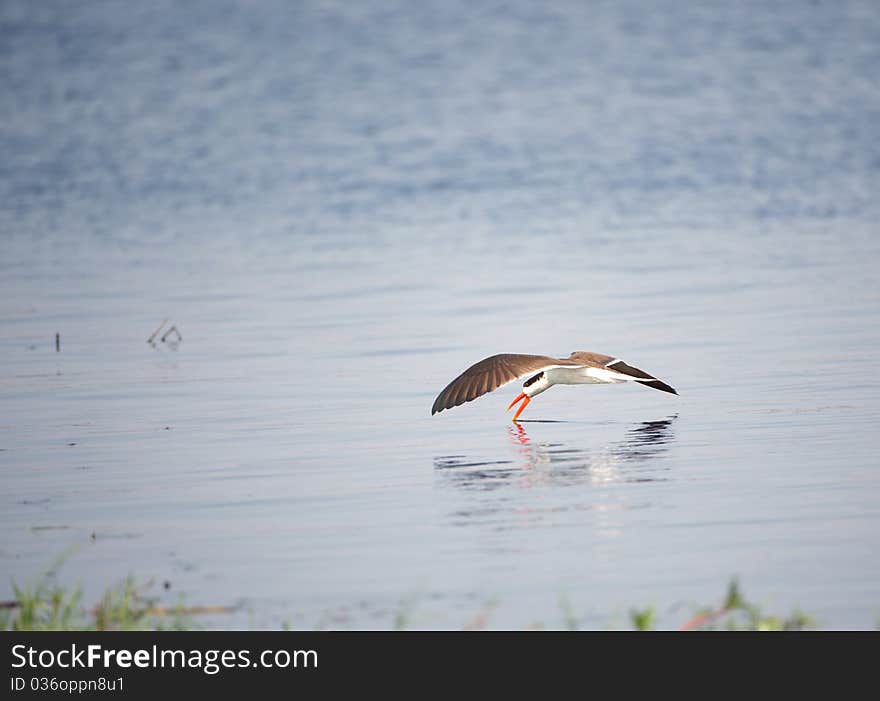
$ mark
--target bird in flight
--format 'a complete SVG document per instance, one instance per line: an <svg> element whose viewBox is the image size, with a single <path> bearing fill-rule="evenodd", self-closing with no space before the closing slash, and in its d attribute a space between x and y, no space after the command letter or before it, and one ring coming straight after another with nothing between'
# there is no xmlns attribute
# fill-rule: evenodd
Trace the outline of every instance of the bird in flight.
<svg viewBox="0 0 880 701"><path fill-rule="evenodd" d="M458 406L521 378L527 378L523 384L522 391L508 406L507 411L522 400L513 418L514 423L534 396L558 384L578 384L617 383L631 381L669 393L678 394L674 388L640 369L632 366L615 357L591 352L573 352L569 357L564 359L545 356L518 354L500 354L483 359L466 370L448 384L435 399L432 409L432 414Z"/></svg>

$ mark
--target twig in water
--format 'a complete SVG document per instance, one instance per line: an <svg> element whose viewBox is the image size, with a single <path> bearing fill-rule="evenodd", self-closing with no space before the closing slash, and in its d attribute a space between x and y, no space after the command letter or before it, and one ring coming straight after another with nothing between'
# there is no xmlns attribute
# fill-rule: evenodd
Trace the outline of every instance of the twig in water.
<svg viewBox="0 0 880 701"><path fill-rule="evenodd" d="M168 320L164 318L159 326L147 340L147 344L152 344L155 338L160 332L164 327ZM164 340L164 336L163 338L162 340Z"/></svg>
<svg viewBox="0 0 880 701"><path fill-rule="evenodd" d="M188 615L226 614L235 612L235 608L231 606L217 605L205 605L201 606L178 607L170 606L153 606L146 610L146 614L161 617L177 615Z"/></svg>
<svg viewBox="0 0 880 701"><path fill-rule="evenodd" d="M679 631L685 631L692 630L708 623L716 620L731 612L731 609L727 608L721 608L719 609L699 614L695 616L680 626Z"/></svg>
<svg viewBox="0 0 880 701"><path fill-rule="evenodd" d="M740 591L738 581L734 578L729 585L725 600L717 609L705 611L696 615L682 625L678 630L683 631L692 630L717 620L728 614L738 610L747 612L754 618L759 617L754 606L749 604L743 597Z"/></svg>
<svg viewBox="0 0 880 701"><path fill-rule="evenodd" d="M182 341L182 336L178 330L177 331L176 325L172 325L162 337L161 342L165 343L166 339L172 332L175 333L177 337L177 341Z"/></svg>

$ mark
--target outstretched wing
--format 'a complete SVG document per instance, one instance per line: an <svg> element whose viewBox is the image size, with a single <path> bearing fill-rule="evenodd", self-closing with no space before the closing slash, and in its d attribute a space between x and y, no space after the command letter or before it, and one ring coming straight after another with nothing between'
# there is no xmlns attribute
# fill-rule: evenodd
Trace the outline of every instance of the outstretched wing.
<svg viewBox="0 0 880 701"><path fill-rule="evenodd" d="M640 369L629 365L621 359L615 359L605 364L605 368L619 374L627 376L640 384L677 395L677 391L671 386Z"/></svg>
<svg viewBox="0 0 880 701"><path fill-rule="evenodd" d="M624 361L616 357L590 352L573 352L568 360L576 362L587 368L589 373L602 381L613 381L631 380L650 387L677 395L677 391L669 385L646 372L628 364Z"/></svg>
<svg viewBox="0 0 880 701"><path fill-rule="evenodd" d="M567 361L545 356L514 354L500 354L483 359L469 368L447 385L437 397L432 407L432 414L461 405L518 379L550 367L570 363Z"/></svg>

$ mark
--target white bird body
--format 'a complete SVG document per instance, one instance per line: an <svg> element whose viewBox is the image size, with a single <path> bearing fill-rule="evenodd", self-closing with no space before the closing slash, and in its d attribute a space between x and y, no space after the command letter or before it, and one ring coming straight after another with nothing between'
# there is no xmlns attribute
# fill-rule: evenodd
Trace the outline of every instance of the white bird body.
<svg viewBox="0 0 880 701"><path fill-rule="evenodd" d="M523 392L531 398L555 385L600 384L626 382L634 378L604 369L589 367L550 366L542 371L543 376L531 385L524 387Z"/></svg>

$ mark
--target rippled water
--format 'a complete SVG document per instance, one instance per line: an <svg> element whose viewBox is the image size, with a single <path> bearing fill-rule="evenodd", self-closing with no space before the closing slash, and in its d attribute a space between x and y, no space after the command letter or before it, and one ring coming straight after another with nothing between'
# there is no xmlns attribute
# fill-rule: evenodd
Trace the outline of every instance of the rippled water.
<svg viewBox="0 0 880 701"><path fill-rule="evenodd" d="M0 595L35 576L72 545L62 578L83 583L88 598L127 574L172 584L167 597L238 607L209 626L387 628L398 622L421 628L500 627L625 626L628 608L656 603L662 627L679 626L695 605L716 602L735 575L749 597L782 614L799 605L826 627L873 628L880 605L880 468L872 435L880 415L880 238L880 14L875 3L494 3L179 3L54 5L7 1L0 6L0 403ZM565 355L578 349L618 355L675 385L681 398L633 385L559 387L537 397L515 427L504 412L516 385L432 418L432 399L464 367L497 351ZM183 339L144 343L164 318Z"/></svg>

